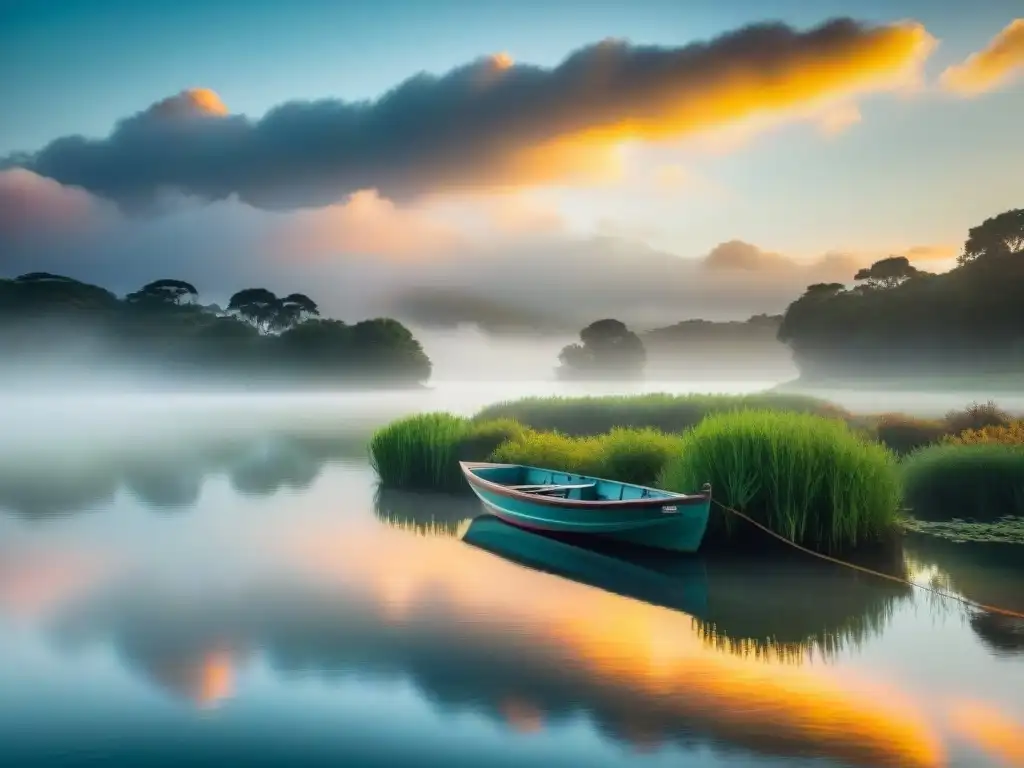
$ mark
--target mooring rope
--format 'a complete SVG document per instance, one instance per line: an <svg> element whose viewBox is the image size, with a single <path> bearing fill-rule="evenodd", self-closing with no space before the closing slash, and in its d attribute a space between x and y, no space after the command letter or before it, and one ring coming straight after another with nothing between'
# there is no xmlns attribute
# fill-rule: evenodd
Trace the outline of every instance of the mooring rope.
<svg viewBox="0 0 1024 768"><path fill-rule="evenodd" d="M747 515L712 498L713 503L725 511L733 514L743 519L775 538L803 552L818 558L891 581L919 588L945 598L952 599L974 608L997 614L1020 619L1024 619L1024 613L985 604L974 601L968 598L942 591L926 585L910 581L899 577L835 558L805 547L779 534L753 519Z"/></svg>

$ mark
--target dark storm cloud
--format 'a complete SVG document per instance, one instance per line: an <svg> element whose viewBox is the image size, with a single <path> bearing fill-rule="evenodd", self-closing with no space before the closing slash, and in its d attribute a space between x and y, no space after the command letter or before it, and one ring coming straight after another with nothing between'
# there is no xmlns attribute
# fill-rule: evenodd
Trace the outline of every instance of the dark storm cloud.
<svg viewBox="0 0 1024 768"><path fill-rule="evenodd" d="M605 145L612 139L678 136L772 111L787 111L833 95L883 87L930 50L931 37L916 23L874 27L841 18L801 32L782 24L757 24L683 47L637 46L609 39L577 50L552 69L513 63L505 56L483 58L438 76L418 73L374 101L348 102L332 99L281 104L259 119L229 114L215 93L202 89L184 91L118 123L107 138L93 139L75 135L57 139L36 153L12 156L0 165L21 166L68 185L81 187L130 209L147 206L166 188L211 201L234 195L258 207L279 208L325 205L360 189L374 188L395 200L433 191L557 180L586 169L592 157L562 158L558 142L586 135L581 144Z"/></svg>

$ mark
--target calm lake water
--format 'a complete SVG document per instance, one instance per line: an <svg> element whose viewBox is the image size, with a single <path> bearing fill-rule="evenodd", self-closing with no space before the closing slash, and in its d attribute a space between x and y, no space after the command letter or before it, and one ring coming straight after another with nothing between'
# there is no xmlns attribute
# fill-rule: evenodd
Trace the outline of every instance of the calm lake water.
<svg viewBox="0 0 1024 768"><path fill-rule="evenodd" d="M757 561L641 556L634 552L585 549L502 526L468 499L378 492L365 456L364 435L377 422L446 397L472 411L478 404L460 393L434 394L415 402L397 397L52 399L2 403L6 437L0 439L0 765L67 765L624 766L1024 766L1024 626L922 592L800 557ZM1020 551L912 539L893 564L910 578L990 603L1024 611L1024 564Z"/></svg>

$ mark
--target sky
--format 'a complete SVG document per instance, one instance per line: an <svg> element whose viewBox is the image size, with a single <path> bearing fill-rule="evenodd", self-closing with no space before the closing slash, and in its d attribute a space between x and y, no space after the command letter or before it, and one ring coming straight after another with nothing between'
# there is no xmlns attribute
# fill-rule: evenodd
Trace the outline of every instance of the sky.
<svg viewBox="0 0 1024 768"><path fill-rule="evenodd" d="M1024 12L1017 0L778 1L770 6L753 0L598 2L327 2L323 0L142 3L117 0L0 0L0 73L4 115L0 132L0 276L35 270L62 272L125 292L160 276L190 279L213 301L251 284L310 293L329 313L347 319L408 309L410 299L441 291L584 320L602 307L643 323L781 311L811 281L849 281L857 267L897 253L934 272L949 268L970 227L1023 202Z"/></svg>

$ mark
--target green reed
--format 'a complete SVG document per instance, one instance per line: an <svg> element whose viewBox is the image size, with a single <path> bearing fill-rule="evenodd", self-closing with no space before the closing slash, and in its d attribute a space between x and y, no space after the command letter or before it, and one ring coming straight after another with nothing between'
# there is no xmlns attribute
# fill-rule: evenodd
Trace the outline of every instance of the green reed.
<svg viewBox="0 0 1024 768"><path fill-rule="evenodd" d="M926 520L946 520L954 518L994 521L1008 515L1024 516L1024 446L980 442L963 444L947 443L927 447L913 453L903 461L904 496L915 517Z"/></svg>
<svg viewBox="0 0 1024 768"><path fill-rule="evenodd" d="M436 412L411 416L397 420L376 431L370 439L369 448L371 464L383 487L406 490L458 491L465 488L458 461L486 461L500 444L523 435L524 429L512 420L506 419L480 423L446 413Z"/></svg>
<svg viewBox="0 0 1024 768"><path fill-rule="evenodd" d="M667 489L687 493L710 481L716 499L744 513L786 538L820 551L836 551L881 538L894 528L900 503L900 483L894 455L881 445L865 440L843 422L810 414L762 410L748 410L711 415L683 437L680 454L666 465L657 483ZM722 539L752 533L750 525L733 517L714 514L707 537Z"/></svg>
<svg viewBox="0 0 1024 768"><path fill-rule="evenodd" d="M592 436L607 433L618 427L651 428L666 433L680 432L693 427L708 415L738 409L774 410L814 414L844 419L851 418L849 413L827 401L809 396L770 392L745 395L688 394L676 395L659 393L629 396L585 397L534 397L500 403L485 407L474 418L480 422L500 418L512 418L529 428L544 431L554 431L573 436Z"/></svg>
<svg viewBox="0 0 1024 768"><path fill-rule="evenodd" d="M574 437L555 432L526 431L519 439L509 441L497 449L493 455L495 461L551 468L643 485L652 485L667 461L679 453L682 443L681 436L666 434L650 428L638 429L617 428L604 435Z"/></svg>

